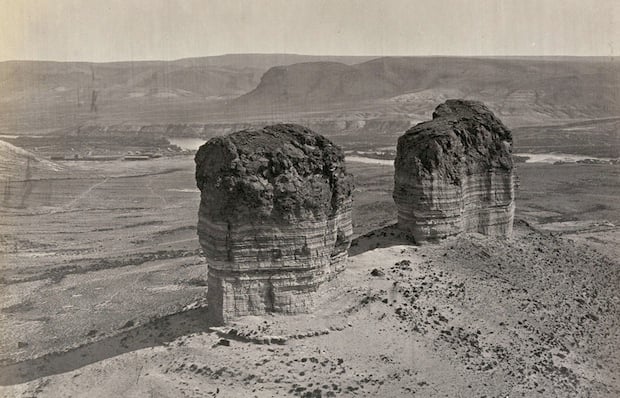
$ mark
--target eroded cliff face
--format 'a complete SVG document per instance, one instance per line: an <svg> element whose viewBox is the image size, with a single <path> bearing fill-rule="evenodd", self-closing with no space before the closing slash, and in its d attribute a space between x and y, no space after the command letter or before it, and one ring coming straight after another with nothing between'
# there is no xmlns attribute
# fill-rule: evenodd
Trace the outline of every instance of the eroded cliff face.
<svg viewBox="0 0 620 398"><path fill-rule="evenodd" d="M397 207L399 228L409 232L419 242L443 238L463 232L473 232L506 237L511 236L514 214L514 180L511 154L512 136L507 127L483 104L477 101L449 100L435 108L432 120L418 124L407 131L398 141L395 163L395 184L393 196Z"/></svg>
<svg viewBox="0 0 620 398"><path fill-rule="evenodd" d="M331 278L343 269L352 237L351 206L353 184L351 175L346 173L343 152L327 139L302 126L290 124L280 124L257 129L244 130L222 137L213 138L200 148L195 157L197 186L201 191L198 230L199 240L208 261L208 300L210 321L221 323L238 316L263 314L268 312L291 313L309 312L312 308L315 294L321 283Z"/></svg>

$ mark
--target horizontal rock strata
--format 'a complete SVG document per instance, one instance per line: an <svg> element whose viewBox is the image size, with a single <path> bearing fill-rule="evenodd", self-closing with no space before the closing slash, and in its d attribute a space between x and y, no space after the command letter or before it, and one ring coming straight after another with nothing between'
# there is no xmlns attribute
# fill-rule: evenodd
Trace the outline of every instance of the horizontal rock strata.
<svg viewBox="0 0 620 398"><path fill-rule="evenodd" d="M408 232L419 242L443 238L463 232L478 232L483 234L507 237L511 235L514 215L514 180L511 154L512 134L503 124L484 104L475 101L449 100L436 108L431 121L421 123L413 127L399 138L395 163L395 184L393 196L397 207L399 228Z"/></svg>
<svg viewBox="0 0 620 398"><path fill-rule="evenodd" d="M257 129L245 130L223 137L214 138L200 148L196 155L196 180L201 193L198 229L199 239L208 262L208 300L210 322L223 323L232 318L245 315L256 315L272 312L293 314L311 311L318 287L343 269L352 235L351 210L352 178L345 170L343 152L327 139L299 125L275 125Z"/></svg>

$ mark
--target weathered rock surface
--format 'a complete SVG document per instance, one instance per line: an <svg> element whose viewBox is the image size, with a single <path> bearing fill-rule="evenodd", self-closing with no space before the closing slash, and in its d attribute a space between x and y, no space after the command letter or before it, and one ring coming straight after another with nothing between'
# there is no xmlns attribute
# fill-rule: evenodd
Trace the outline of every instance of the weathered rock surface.
<svg viewBox="0 0 620 398"><path fill-rule="evenodd" d="M465 232L478 232L488 235L511 236L514 214L514 180L511 154L512 136L508 128L483 104L477 101L449 100L435 108L432 120L415 125L399 138L395 163L395 184L393 196L398 210L398 224L400 228L411 233L417 242L437 239Z"/></svg>
<svg viewBox="0 0 620 398"><path fill-rule="evenodd" d="M313 298L320 284L332 277L344 268L352 233L351 215L352 177L346 173L342 150L323 137L302 126L289 124L280 124L257 129L242 130L227 136L213 138L200 148L195 157L197 186L201 191L198 230L199 240L208 261L208 296L210 320L219 324L237 316L271 312L288 313L309 312L313 306Z"/></svg>

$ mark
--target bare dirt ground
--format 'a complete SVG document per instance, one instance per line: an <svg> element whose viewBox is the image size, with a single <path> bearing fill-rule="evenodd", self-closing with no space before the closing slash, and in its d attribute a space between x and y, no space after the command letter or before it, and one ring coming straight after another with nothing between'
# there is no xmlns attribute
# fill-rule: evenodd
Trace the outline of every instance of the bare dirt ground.
<svg viewBox="0 0 620 398"><path fill-rule="evenodd" d="M131 325L165 314L180 310L195 297L200 297L204 289L206 270L197 245L195 227L199 196L193 185L192 158L162 159L139 164L130 162L64 162L67 171L25 181L14 179L10 182L1 212L2 231L0 252L2 305L0 316L4 331L0 340L0 361L12 361L60 350L92 341Z"/></svg>
<svg viewBox="0 0 620 398"><path fill-rule="evenodd" d="M500 241L474 234L417 247L391 227L396 216L391 198L392 168L351 162L348 169L356 175L355 228L357 235L345 274L323 287L315 314L291 317L273 316L244 318L225 328L211 328L205 315L206 266L200 254L195 232L199 195L194 185L191 156L141 162L63 163L62 169L33 175L26 182L15 177L6 187L0 213L0 296L0 396L199 396L465 396L470 397L542 396L620 396L619 307L620 268L618 262L619 220L618 187L620 167L612 165L519 165L518 219L513 240Z"/></svg>

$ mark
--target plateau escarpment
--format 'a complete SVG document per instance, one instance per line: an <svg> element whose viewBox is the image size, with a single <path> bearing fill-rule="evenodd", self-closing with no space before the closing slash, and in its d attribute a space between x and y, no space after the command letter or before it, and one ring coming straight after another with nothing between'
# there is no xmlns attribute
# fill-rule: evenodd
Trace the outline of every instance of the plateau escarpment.
<svg viewBox="0 0 620 398"><path fill-rule="evenodd" d="M511 154L512 136L510 130L483 104L477 101L449 100L435 108L432 120L418 124L407 131L398 141L395 163L395 183L393 196L397 207L399 227L413 235L417 242L442 238L465 232L477 232L489 235L511 236L514 214L514 180Z"/></svg>
<svg viewBox="0 0 620 398"><path fill-rule="evenodd" d="M197 185L201 192L198 228L199 239L208 262L208 301L210 322L221 323L238 316L263 314L268 312L289 313L303 313L311 310L318 287L343 269L352 235L351 206L353 184L351 175L346 172L343 151L325 138L302 126L290 124L280 124L257 129L244 130L222 137L213 138L200 148L195 157Z"/></svg>

